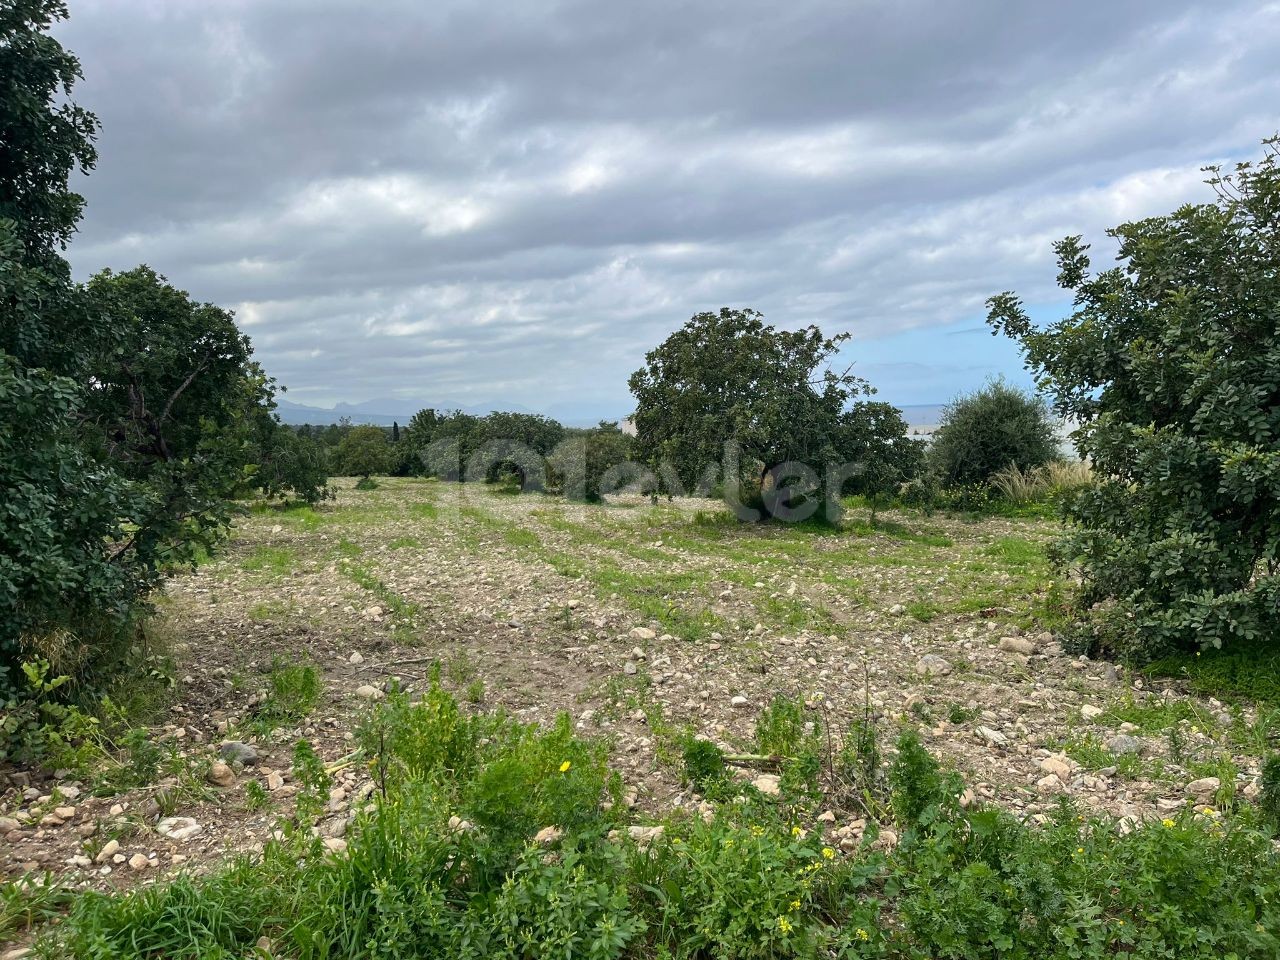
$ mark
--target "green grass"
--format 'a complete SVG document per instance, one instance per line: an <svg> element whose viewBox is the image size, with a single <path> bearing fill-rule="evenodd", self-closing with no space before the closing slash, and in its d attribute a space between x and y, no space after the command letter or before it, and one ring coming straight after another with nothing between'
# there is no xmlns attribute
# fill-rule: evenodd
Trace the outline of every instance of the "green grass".
<svg viewBox="0 0 1280 960"><path fill-rule="evenodd" d="M297 552L291 548L283 547L258 546L240 562L240 568L247 572L260 572L272 577L284 577L292 572L297 561Z"/></svg>
<svg viewBox="0 0 1280 960"><path fill-rule="evenodd" d="M37 957L73 960L200 960L255 956L264 937L272 955L350 960L446 957L462 960L717 958L739 960L829 957L917 960L928 957L1112 959L1116 956L1210 958L1275 957L1280 950L1280 860L1267 834L1230 815L1216 822L1184 815L1119 831L1114 820L1083 815L1066 801L1037 824L988 807L960 808L961 779L938 765L913 734L903 734L884 778L867 787L881 797L875 809L900 839L891 849L872 849L879 828L871 824L864 847L841 853L811 824L813 779L823 789L820 757L774 801L751 791L713 806L707 817L674 811L643 844L629 838L620 782L607 766L605 743L576 736L568 715L546 728L523 725L500 713L471 713L434 683L419 703L396 691L370 709L357 737L379 789L350 827L345 853L330 856L308 828L332 780L305 740L295 750L298 816L256 857L122 893L88 893L41 907L15 898L13 930L65 907L66 919L41 926ZM758 726L757 747L811 756L826 740L804 734L805 710L795 701L774 704ZM703 779L723 765L722 753L705 748ZM533 835L554 823L559 835L538 843ZM628 709L644 695L617 688Z"/></svg>
<svg viewBox="0 0 1280 960"><path fill-rule="evenodd" d="M312 665L290 664L276 659L268 676L268 685L265 698L255 712L255 722L268 731L280 726L300 722L313 711L318 703L323 688L321 678Z"/></svg>
<svg viewBox="0 0 1280 960"><path fill-rule="evenodd" d="M1143 670L1150 676L1176 678L1184 681L1192 691L1233 700L1243 699L1280 706L1280 646L1273 642L1259 641L1254 643L1241 643L1225 649L1209 649L1194 655L1176 655L1163 658L1147 665Z"/></svg>

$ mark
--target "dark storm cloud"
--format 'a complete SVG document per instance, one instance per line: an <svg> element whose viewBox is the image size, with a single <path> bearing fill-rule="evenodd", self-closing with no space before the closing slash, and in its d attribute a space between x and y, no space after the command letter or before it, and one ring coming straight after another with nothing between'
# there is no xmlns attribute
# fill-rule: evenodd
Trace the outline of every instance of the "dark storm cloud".
<svg viewBox="0 0 1280 960"><path fill-rule="evenodd" d="M304 402L389 397L520 403L534 408L576 402L613 414L626 412L625 377L654 343L698 309L753 304L778 323L816 322L864 340L979 318L986 294L1013 286L1033 300L1054 301L1051 240L1208 197L1198 166L1247 156L1278 126L1280 11L1275 5L927 3L600 3L82 2L59 35L82 59L86 77L76 96L102 118L101 163L83 189L91 204L72 256L79 272L146 261L197 296L236 307L266 365ZM944 400L966 370L983 370L989 339L946 338L964 356L938 366L945 391L904 401ZM897 367L880 363L883 393L893 399Z"/></svg>

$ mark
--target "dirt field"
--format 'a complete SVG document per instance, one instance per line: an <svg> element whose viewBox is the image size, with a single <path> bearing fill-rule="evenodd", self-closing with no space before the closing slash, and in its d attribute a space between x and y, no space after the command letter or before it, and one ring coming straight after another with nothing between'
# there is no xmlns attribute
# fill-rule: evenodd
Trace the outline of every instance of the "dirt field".
<svg viewBox="0 0 1280 960"><path fill-rule="evenodd" d="M1255 791L1259 759L1275 720L1130 678L1115 666L1066 656L1040 622L1051 580L1043 549L1054 528L1043 522L888 513L873 526L865 509L851 512L840 531L737 525L717 502L629 500L600 507L432 481L385 480L377 491L340 490L338 501L312 509L255 508L220 557L172 582L162 606L179 666L170 720L152 734L173 753L158 783L105 797L82 781L20 781L4 795L1 862L10 876L47 871L70 883L104 888L131 885L260 847L293 791L290 764L295 741L306 737L338 772L340 782L317 829L339 846L352 805L370 789L362 765L343 760L364 705L393 681L420 689L437 663L444 683L480 711L504 708L527 720L546 721L566 710L580 729L610 738L616 765L633 791L638 819L699 801L682 784L676 737L686 729L734 749L748 746L759 711L777 694L802 697L838 731L870 705L888 735L903 723L920 727L931 750L964 773L975 795L1033 816L1067 792L1086 806L1122 816L1162 816L1191 802L1212 806ZM305 720L271 729L260 721L281 668L310 664L323 680L318 703ZM247 741L259 757L219 787L207 782L220 743ZM199 828L185 840L156 832L160 817L190 817Z"/></svg>

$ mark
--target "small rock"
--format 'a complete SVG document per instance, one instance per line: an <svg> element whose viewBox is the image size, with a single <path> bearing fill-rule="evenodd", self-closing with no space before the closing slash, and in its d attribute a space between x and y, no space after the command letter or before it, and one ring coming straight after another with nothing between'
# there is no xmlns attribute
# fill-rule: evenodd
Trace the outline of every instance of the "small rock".
<svg viewBox="0 0 1280 960"><path fill-rule="evenodd" d="M656 826L647 826L633 825L628 828L628 834L639 846L643 847L652 841L662 837L664 833L664 827L660 825Z"/></svg>
<svg viewBox="0 0 1280 960"><path fill-rule="evenodd" d="M266 784L268 791L275 792L283 788L284 784L283 776L278 771L270 771L266 778Z"/></svg>
<svg viewBox="0 0 1280 960"><path fill-rule="evenodd" d="M115 839L111 839L101 849L94 859L98 863L104 863L116 855L120 849L120 843Z"/></svg>
<svg viewBox="0 0 1280 960"><path fill-rule="evenodd" d="M255 764L258 759L257 751L250 745L237 741L226 741L219 746L219 753L224 761L233 765L237 764L247 766Z"/></svg>
<svg viewBox="0 0 1280 960"><path fill-rule="evenodd" d="M926 654L919 659L915 667L915 671L918 675L926 677L939 676L946 676L952 672L952 666L946 659L934 654Z"/></svg>
<svg viewBox="0 0 1280 960"><path fill-rule="evenodd" d="M1097 718L1103 714L1103 709L1094 705L1089 704L1081 705L1080 714L1083 719L1090 720Z"/></svg>
<svg viewBox="0 0 1280 960"><path fill-rule="evenodd" d="M193 838L203 832L203 827L195 819L188 817L166 817L158 822L156 826L157 833L174 840L183 841Z"/></svg>
<svg viewBox="0 0 1280 960"><path fill-rule="evenodd" d="M752 782L752 786L761 793L767 796L779 796L781 792L780 789L780 779L777 775L771 774L763 774L756 777Z"/></svg>
<svg viewBox="0 0 1280 960"><path fill-rule="evenodd" d="M224 788L233 786L236 781L235 773L229 764L221 760L212 763L206 778L212 784Z"/></svg>
<svg viewBox="0 0 1280 960"><path fill-rule="evenodd" d="M1001 732L985 726L978 726L976 733L981 739L993 746L1004 746L1009 742L1007 736Z"/></svg>
<svg viewBox="0 0 1280 960"><path fill-rule="evenodd" d="M325 837L322 842L326 849L333 854L341 854L346 852L348 846L346 839L335 837Z"/></svg>
<svg viewBox="0 0 1280 960"><path fill-rule="evenodd" d="M657 635L655 630L647 627L638 626L632 628L629 632L629 637L634 640L641 641L651 641L655 639Z"/></svg>
<svg viewBox="0 0 1280 960"><path fill-rule="evenodd" d="M534 838L534 842L540 845L550 845L555 843L561 839L563 832L560 827L552 826L547 826L538 831Z"/></svg>
<svg viewBox="0 0 1280 960"><path fill-rule="evenodd" d="M360 698L373 701L383 699L385 695L383 691L373 685L365 684L358 687L355 691L355 695Z"/></svg>
<svg viewBox="0 0 1280 960"><path fill-rule="evenodd" d="M20 829L21 825L19 821L10 817L0 817L0 835L4 835L16 830Z"/></svg>
<svg viewBox="0 0 1280 960"><path fill-rule="evenodd" d="M130 868L136 871L140 871L146 869L152 864L146 855L141 853L136 853L127 860L128 864Z"/></svg>
<svg viewBox="0 0 1280 960"><path fill-rule="evenodd" d="M749 707L749 700L744 696L740 695L736 695L731 698L730 703L731 707L742 709Z"/></svg>
<svg viewBox="0 0 1280 960"><path fill-rule="evenodd" d="M1203 803L1208 803L1214 798L1222 785L1218 777L1206 777L1188 783L1186 787L1187 795L1196 799Z"/></svg>
<svg viewBox="0 0 1280 960"><path fill-rule="evenodd" d="M1035 644L1031 641L1022 637L1010 637L1001 638L998 644L999 648L1005 651L1019 654L1029 656L1035 652Z"/></svg>
<svg viewBox="0 0 1280 960"><path fill-rule="evenodd" d="M1127 734L1121 734L1109 739L1105 745L1108 751L1116 755L1137 754L1141 748L1141 742L1136 738Z"/></svg>
<svg viewBox="0 0 1280 960"><path fill-rule="evenodd" d="M628 660L623 664L623 672L627 675L633 675L637 674L638 670L637 664L634 661Z"/></svg>
<svg viewBox="0 0 1280 960"><path fill-rule="evenodd" d="M364 662L364 657L357 651L350 654L348 661L351 664L360 664Z"/></svg>
<svg viewBox="0 0 1280 960"><path fill-rule="evenodd" d="M899 839L897 834L894 830L886 828L882 828L873 846L875 849L884 850L892 850L897 846Z"/></svg>
<svg viewBox="0 0 1280 960"><path fill-rule="evenodd" d="M1063 757L1059 755L1051 755L1040 762L1041 769L1048 773L1055 775L1065 783L1070 777L1073 769L1070 763Z"/></svg>

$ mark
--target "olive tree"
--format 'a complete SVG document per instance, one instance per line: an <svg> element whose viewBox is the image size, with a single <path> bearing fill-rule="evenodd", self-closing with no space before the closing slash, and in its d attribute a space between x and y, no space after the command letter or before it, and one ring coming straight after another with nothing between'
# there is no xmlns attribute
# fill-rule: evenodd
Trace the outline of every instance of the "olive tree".
<svg viewBox="0 0 1280 960"><path fill-rule="evenodd" d="M1059 414L1080 424L1075 439L1100 481L1079 493L1069 505L1070 527L1058 555L1076 563L1081 579L1079 605L1088 615L1087 640L1098 646L1147 655L1280 637L1280 356L1280 171L1276 140L1269 140L1259 161L1239 164L1231 173L1209 168L1217 202L1182 207L1170 214L1123 224L1108 232L1118 242L1118 265L1095 273L1080 236L1057 242L1060 286L1073 292L1076 307L1070 316L1044 327L1035 326L1012 292L990 300L990 324L1019 342L1029 365Z"/></svg>

